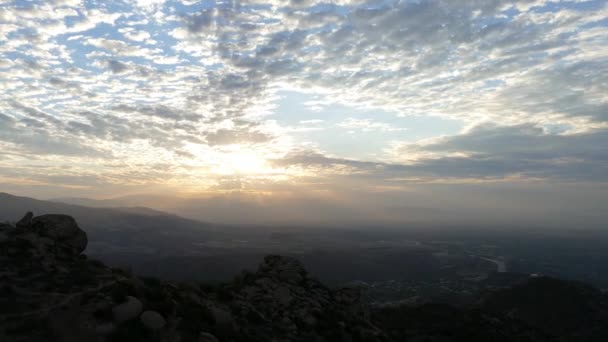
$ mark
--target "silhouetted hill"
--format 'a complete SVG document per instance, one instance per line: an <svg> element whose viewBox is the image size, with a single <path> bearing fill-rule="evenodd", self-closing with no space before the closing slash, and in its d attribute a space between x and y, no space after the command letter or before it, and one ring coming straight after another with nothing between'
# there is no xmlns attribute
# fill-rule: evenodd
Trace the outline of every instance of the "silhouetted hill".
<svg viewBox="0 0 608 342"><path fill-rule="evenodd" d="M131 206L129 202L125 200L115 199L105 199L101 200L93 199L82 197L62 197L50 199L49 201L54 202L76 205L97 208L122 208Z"/></svg>
<svg viewBox="0 0 608 342"><path fill-rule="evenodd" d="M310 275L297 259L275 255L266 256L256 271L239 273L233 281L217 286L189 283L170 283L152 278L138 278L123 270L109 267L82 254L92 238L81 229L72 217L65 215L44 215L35 217L29 213L15 225L0 224L0 340L9 342L24 341L168 341L216 342L317 341L321 342L430 341L606 341L608 322L606 294L586 284L543 277L517 280L513 286L488 292L479 303L467 308L455 308L445 304L435 303L413 306L386 306L372 309L362 303L359 290L354 287L330 289Z"/></svg>
<svg viewBox="0 0 608 342"><path fill-rule="evenodd" d="M228 239L231 233L230 227L201 222L145 208L92 208L84 206L39 200L0 193L0 222L14 222L20 218L16 214L32 210L38 214L55 214L60 213L69 215L75 218L92 239L88 252L95 255L121 255L125 254L154 255L174 254L187 248L207 241L212 238L216 240Z"/></svg>
<svg viewBox="0 0 608 342"><path fill-rule="evenodd" d="M276 255L265 257L256 272L243 274L228 284L213 288L192 284L167 283L151 278L139 279L122 270L110 268L81 254L86 248L88 237L78 226L72 217L64 215L45 215L34 217L30 213L15 226L0 224L0 263L2 271L0 278L0 340L4 342L29 341L51 341L72 342L95 341L165 341L200 342L337 341L365 342L386 341L382 333L370 320L366 308L360 305L357 289L331 290L312 277L296 259Z"/></svg>
<svg viewBox="0 0 608 342"><path fill-rule="evenodd" d="M484 342L488 341L497 342L506 342L517 341L521 342L544 341L554 341L554 339L522 321L500 315L491 315L477 309L469 309L455 308L445 304L430 303L416 306L387 307L375 310L373 316L374 320L393 341L414 341Z"/></svg>
<svg viewBox="0 0 608 342"><path fill-rule="evenodd" d="M43 214L48 213L66 213L76 218L84 224L94 224L95 227L99 221L109 221L119 216L131 215L162 216L168 216L177 218L177 216L153 209L141 207L91 207L86 205L87 201L79 205L72 203L65 203L53 201L46 201L25 197L17 196L0 192L0 220L9 221L14 221L20 218L16 213L20 213L29 210L35 210L35 212Z"/></svg>
<svg viewBox="0 0 608 342"><path fill-rule="evenodd" d="M589 285L573 281L567 281L546 277L537 277L503 290L492 293L484 298L481 307L485 312L502 314L525 321L530 325L552 336L561 338L568 341L576 340L589 341L608 341L608 296L601 291Z"/></svg>

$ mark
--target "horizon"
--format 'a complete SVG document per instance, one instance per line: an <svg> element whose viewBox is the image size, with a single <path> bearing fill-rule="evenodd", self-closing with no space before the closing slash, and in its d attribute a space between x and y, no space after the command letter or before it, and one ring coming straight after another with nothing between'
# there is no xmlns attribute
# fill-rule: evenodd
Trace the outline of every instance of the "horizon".
<svg viewBox="0 0 608 342"><path fill-rule="evenodd" d="M99 2L75 0L33 1L0 1L0 192L42 199L73 198L114 201L166 211L187 217L223 223L341 225L362 222L381 225L420 224L495 225L591 228L606 226L608 216L608 3L601 1L500 0L479 2L426 0L233 1L151 0Z"/></svg>

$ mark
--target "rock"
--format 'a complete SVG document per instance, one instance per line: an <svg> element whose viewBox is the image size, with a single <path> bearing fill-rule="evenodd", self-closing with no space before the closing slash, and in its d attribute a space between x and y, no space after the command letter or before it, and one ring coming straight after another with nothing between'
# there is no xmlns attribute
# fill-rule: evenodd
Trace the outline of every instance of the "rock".
<svg viewBox="0 0 608 342"><path fill-rule="evenodd" d="M337 290L334 294L336 301L344 305L348 305L359 304L361 296L361 292L360 288L354 287L344 287Z"/></svg>
<svg viewBox="0 0 608 342"><path fill-rule="evenodd" d="M224 335L231 335L235 333L236 327L234 320L230 312L220 308L215 307L210 310L212 318L215 323L217 331L222 333Z"/></svg>
<svg viewBox="0 0 608 342"><path fill-rule="evenodd" d="M275 298L278 303L284 306L288 306L291 301L292 300L289 288L282 286L277 289L274 293Z"/></svg>
<svg viewBox="0 0 608 342"><path fill-rule="evenodd" d="M94 330L96 334L103 335L108 335L114 332L116 328L116 327L113 323L109 322L103 322L105 323L100 323L96 325Z"/></svg>
<svg viewBox="0 0 608 342"><path fill-rule="evenodd" d="M300 275L306 274L306 271L303 266L298 260L294 258L277 255L269 255L264 258L264 263L261 267L261 271L269 270L273 270L279 273L283 272L287 272L286 276L292 275L294 272Z"/></svg>
<svg viewBox="0 0 608 342"><path fill-rule="evenodd" d="M136 318L140 314L142 310L143 306L142 302L138 299L131 296L127 296L127 301L116 306L112 310L113 317L115 322L120 323Z"/></svg>
<svg viewBox="0 0 608 342"><path fill-rule="evenodd" d="M219 342L219 340L213 335L209 333L205 332L201 332L199 336L199 338L198 342Z"/></svg>
<svg viewBox="0 0 608 342"><path fill-rule="evenodd" d="M157 331L161 329L166 325L166 321L162 315L155 311L145 311L141 314L140 319L145 327L153 331Z"/></svg>
<svg viewBox="0 0 608 342"><path fill-rule="evenodd" d="M31 212L27 212L23 218L18 222L17 221L16 227L19 228L26 228L30 226L33 217L33 213Z"/></svg>
<svg viewBox="0 0 608 342"><path fill-rule="evenodd" d="M17 228L9 224L0 224L0 342L47 341L48 333L54 333L57 341L79 342L86 341L126 340L140 342L153 340L167 342L190 341L208 342L245 341L259 342L314 341L349 341L342 336L352 336L355 342L386 342L376 337L378 332L359 306L342 304L353 302L357 295L348 291L333 292L317 280L309 276L299 261L290 257L268 256L258 270L220 289L205 289L197 284L173 284L160 281L142 281L128 272L122 272L85 258L81 253L86 248L87 236L68 215L46 215L38 217L26 216ZM19 329L15 338L6 338L5 331L16 331L15 326ZM152 305L158 311L144 310L144 303Z"/></svg>
<svg viewBox="0 0 608 342"><path fill-rule="evenodd" d="M297 284L301 282L304 278L297 270L289 269L290 270L286 270L279 273L279 279L293 284Z"/></svg>
<svg viewBox="0 0 608 342"><path fill-rule="evenodd" d="M306 311L308 310L300 309L295 312L297 318L299 322L303 325L307 327L311 327L315 326L317 322L316 318L311 314L313 313Z"/></svg>
<svg viewBox="0 0 608 342"><path fill-rule="evenodd" d="M76 222L71 216L65 215L44 215L33 218L31 221L30 229L42 236L48 237L52 239L60 246L73 255L77 255L83 252L86 248L88 241L86 233L81 229L78 226Z"/></svg>

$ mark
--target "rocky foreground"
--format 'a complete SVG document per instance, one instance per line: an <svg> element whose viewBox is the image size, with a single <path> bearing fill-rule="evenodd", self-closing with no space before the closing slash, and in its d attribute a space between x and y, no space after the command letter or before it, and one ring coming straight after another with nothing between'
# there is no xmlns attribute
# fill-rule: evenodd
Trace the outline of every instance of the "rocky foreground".
<svg viewBox="0 0 608 342"><path fill-rule="evenodd" d="M212 287L191 283L173 284L150 278L139 278L122 269L108 267L98 261L89 259L83 254L88 242L87 235L69 215L46 215L35 217L29 212L17 225L0 224L0 342L82 341L253 342L308 341L312 342L405 341L608 341L608 298L605 293L583 284L547 278L537 278L488 295L472 308L455 308L440 304L394 307L370 310L359 301L359 292L356 288L329 289L309 275L296 259L279 256L267 256L255 273L243 273L228 284Z"/></svg>
<svg viewBox="0 0 608 342"><path fill-rule="evenodd" d="M134 277L124 270L108 267L99 261L88 259L83 253L87 244L87 235L71 217L63 215L46 215L35 217L29 212L16 226L0 225L0 341L192 341L205 342L230 341L386 341L384 334L369 320L369 314L358 301L358 292L354 289L331 290L310 276L296 259L278 256L266 256L256 273L248 273L238 276L233 283L215 288L204 288L196 284L171 284L152 279Z"/></svg>

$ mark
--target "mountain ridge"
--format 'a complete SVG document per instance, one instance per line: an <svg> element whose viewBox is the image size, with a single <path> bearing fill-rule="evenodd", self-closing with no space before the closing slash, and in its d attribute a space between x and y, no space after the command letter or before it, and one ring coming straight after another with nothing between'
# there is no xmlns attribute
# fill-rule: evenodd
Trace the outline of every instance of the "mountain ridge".
<svg viewBox="0 0 608 342"><path fill-rule="evenodd" d="M469 308L455 308L445 304L429 303L418 306L372 308L362 303L360 290L356 287L328 288L309 273L297 259L278 255L266 255L256 271L237 274L231 282L213 286L190 282L168 282L148 277L137 277L123 269L110 267L83 254L90 237L71 216L52 214L37 216L29 213L14 225L0 224L0 339L9 342L89 341L226 342L308 341L327 342L473 341L520 341L525 342L564 341L604 341L608 332L608 304L604 293L587 285L543 277L532 278L513 287L492 292L477 305ZM537 320L545 315L550 319ZM560 318L569 324L560 324Z"/></svg>
<svg viewBox="0 0 608 342"><path fill-rule="evenodd" d="M201 342L236 341L386 341L381 331L370 322L363 308L358 305L358 296L353 289L330 290L308 274L297 260L276 255L266 256L256 272L241 275L231 283L211 291L191 283L166 283L150 278L137 278L122 270L109 268L102 263L88 258L82 253L86 246L87 236L72 217L65 215L44 215L34 217L30 212L16 226L0 224L0 259L3 270L0 280L0 335L4 341L195 341Z"/></svg>

